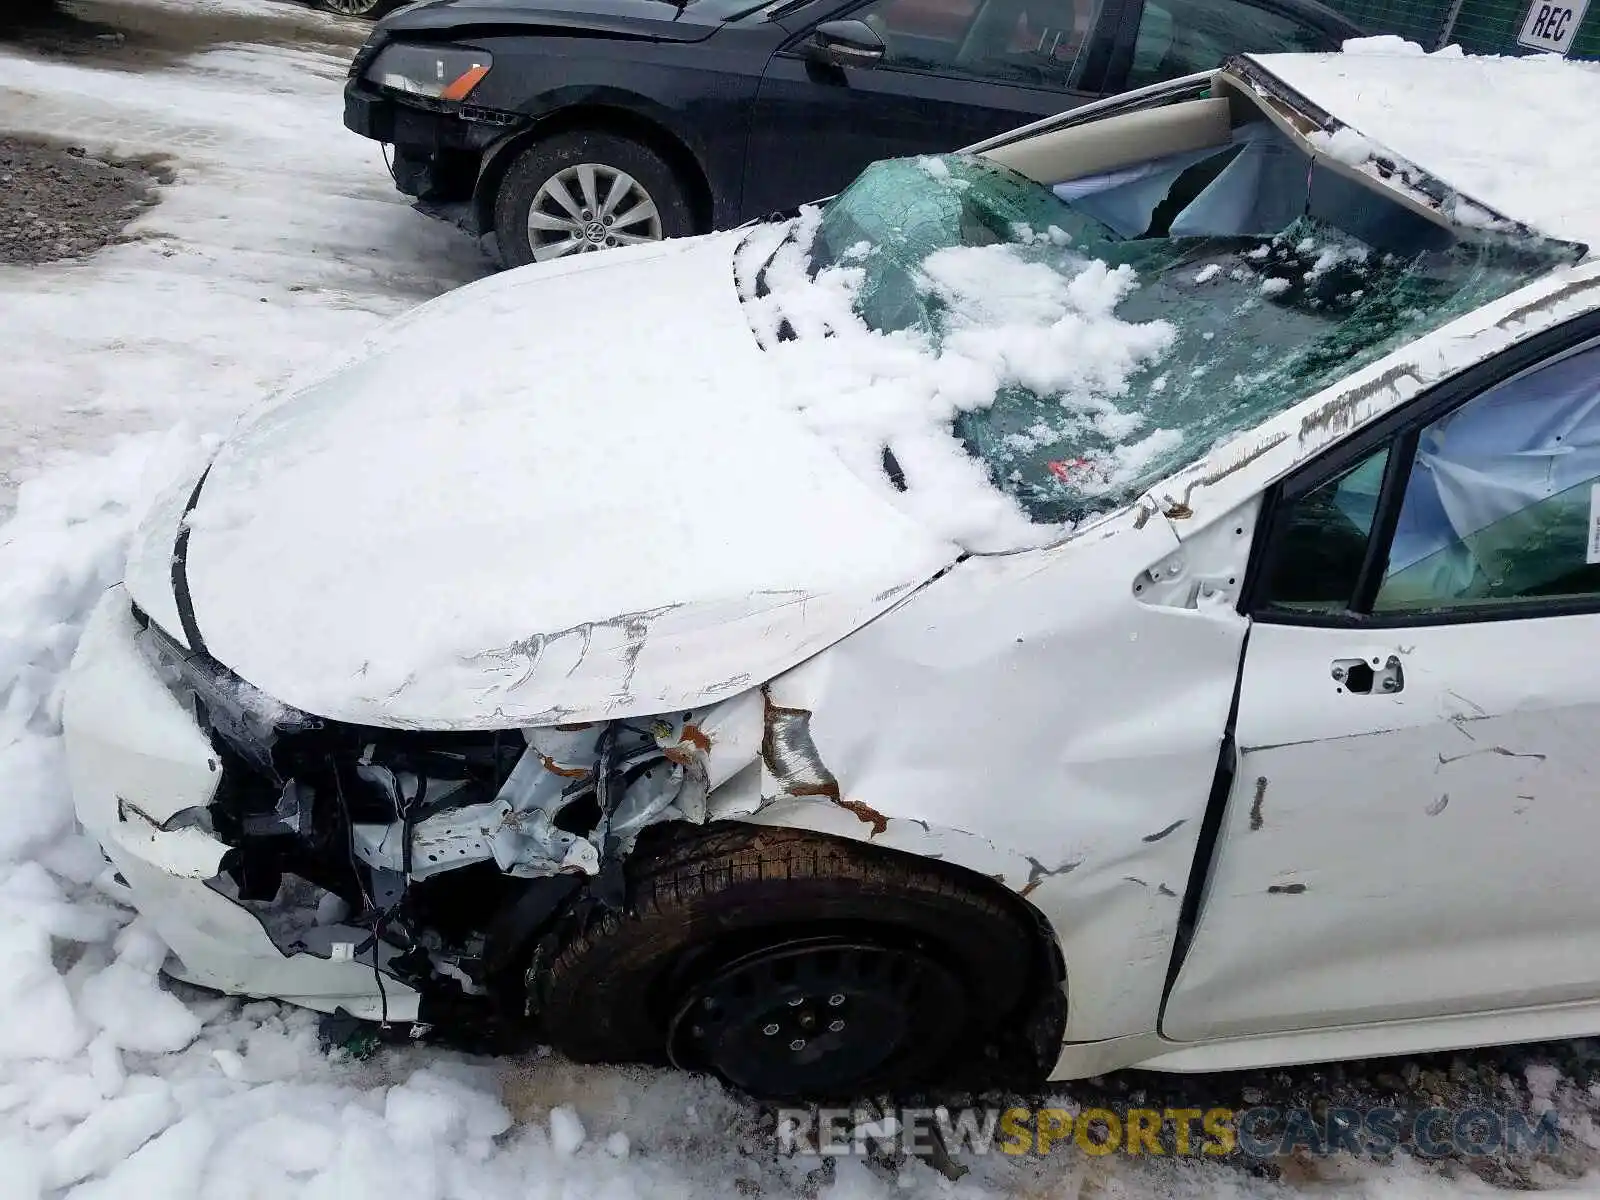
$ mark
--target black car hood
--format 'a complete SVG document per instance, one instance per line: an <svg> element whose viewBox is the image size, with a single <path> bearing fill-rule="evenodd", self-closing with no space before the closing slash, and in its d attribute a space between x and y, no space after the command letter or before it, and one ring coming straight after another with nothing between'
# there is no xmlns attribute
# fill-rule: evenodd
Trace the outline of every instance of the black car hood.
<svg viewBox="0 0 1600 1200"><path fill-rule="evenodd" d="M529 32L557 30L594 34L630 36L665 41L694 42L708 37L736 7L709 0L700 0L681 8L670 0L428 0L421 4L393 12L378 23L379 31L390 35L424 31L452 32L457 30L527 28Z"/></svg>

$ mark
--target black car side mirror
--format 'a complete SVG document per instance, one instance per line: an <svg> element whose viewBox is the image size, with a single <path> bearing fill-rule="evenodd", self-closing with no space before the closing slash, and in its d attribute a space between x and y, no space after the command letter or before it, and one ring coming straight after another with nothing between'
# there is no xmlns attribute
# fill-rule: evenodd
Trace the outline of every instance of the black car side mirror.
<svg viewBox="0 0 1600 1200"><path fill-rule="evenodd" d="M884 57L886 50L885 42L870 25L860 19L844 19L824 22L816 26L804 45L804 56L808 61L838 67L872 67Z"/></svg>

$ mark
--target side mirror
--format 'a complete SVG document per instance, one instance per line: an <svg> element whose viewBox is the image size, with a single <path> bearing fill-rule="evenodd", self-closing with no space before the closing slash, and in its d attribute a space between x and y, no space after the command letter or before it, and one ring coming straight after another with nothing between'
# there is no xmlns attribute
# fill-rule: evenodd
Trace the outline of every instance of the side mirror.
<svg viewBox="0 0 1600 1200"><path fill-rule="evenodd" d="M843 19L824 22L816 26L803 46L804 57L811 62L837 67L872 67L882 59L886 52L886 45L877 32L864 21L857 19Z"/></svg>

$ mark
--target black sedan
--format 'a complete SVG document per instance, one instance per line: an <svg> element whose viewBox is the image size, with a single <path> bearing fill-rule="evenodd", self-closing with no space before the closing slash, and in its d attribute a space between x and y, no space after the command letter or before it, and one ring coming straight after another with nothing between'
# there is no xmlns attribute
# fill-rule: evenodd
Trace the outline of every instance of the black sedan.
<svg viewBox="0 0 1600 1200"><path fill-rule="evenodd" d="M361 135L392 145L395 183L424 210L480 234L496 232L500 258L508 266L727 226L834 194L872 160L952 149L1101 97L1212 68L1234 51L1332 50L1362 30L1314 0L745 0L423 0L383 18L353 62L346 90L345 125Z"/></svg>

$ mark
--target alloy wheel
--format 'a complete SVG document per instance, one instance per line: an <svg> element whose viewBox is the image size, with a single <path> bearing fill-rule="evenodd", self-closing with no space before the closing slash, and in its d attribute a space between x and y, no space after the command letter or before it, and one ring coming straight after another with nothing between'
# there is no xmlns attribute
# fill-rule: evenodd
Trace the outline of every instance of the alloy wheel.
<svg viewBox="0 0 1600 1200"><path fill-rule="evenodd" d="M528 237L535 261L545 261L576 253L592 252L611 247L659 241L663 236L660 215L650 195L632 175L606 164L585 162L568 167L551 176L535 194L527 215Z"/></svg>
<svg viewBox="0 0 1600 1200"><path fill-rule="evenodd" d="M342 15L359 17L368 15L378 7L382 0L322 0L323 5L329 10Z"/></svg>

